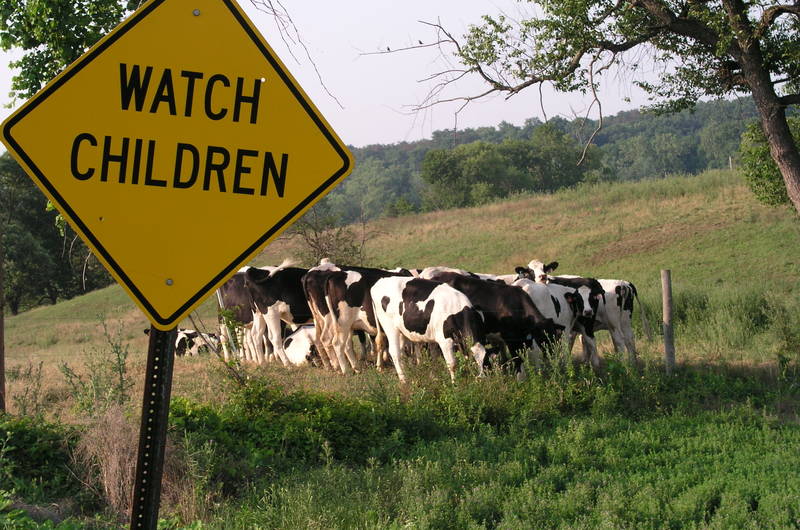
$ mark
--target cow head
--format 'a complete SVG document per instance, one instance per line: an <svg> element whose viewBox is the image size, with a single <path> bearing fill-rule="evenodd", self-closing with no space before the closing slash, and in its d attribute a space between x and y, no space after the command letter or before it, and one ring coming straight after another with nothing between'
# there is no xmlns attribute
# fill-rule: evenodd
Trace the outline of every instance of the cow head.
<svg viewBox="0 0 800 530"><path fill-rule="evenodd" d="M528 274L527 278L528 278L541 283L547 283L548 279L548 275L558 267L559 263L556 261L545 264L538 260L532 260L527 264Z"/></svg>
<svg viewBox="0 0 800 530"><path fill-rule="evenodd" d="M576 316L594 319L599 306L599 301L603 298L604 292L600 289L594 288L587 286L580 286L573 291L565 294L565 300L569 303L572 310Z"/></svg>

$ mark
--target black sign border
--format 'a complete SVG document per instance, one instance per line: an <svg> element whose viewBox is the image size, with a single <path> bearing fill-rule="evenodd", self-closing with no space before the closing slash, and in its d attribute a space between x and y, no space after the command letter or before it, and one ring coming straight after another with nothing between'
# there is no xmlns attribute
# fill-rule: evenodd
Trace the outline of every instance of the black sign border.
<svg viewBox="0 0 800 530"><path fill-rule="evenodd" d="M270 238L285 227L294 216L325 192L350 170L350 158L331 132L262 41L233 0L221 0L276 72L343 161L342 167L244 251L177 310L166 318L160 315L131 280L120 265L115 261L15 139L12 134L13 127L63 85L156 9L169 0L155 0L135 13L105 39L81 57L53 82L31 98L30 103L5 123L2 133L6 142L36 176L42 186L46 188L61 209L79 228L79 232L89 239L93 248L99 253L129 290L157 323L166 328L177 324L178 318L209 295L215 285L238 270L245 260Z"/></svg>

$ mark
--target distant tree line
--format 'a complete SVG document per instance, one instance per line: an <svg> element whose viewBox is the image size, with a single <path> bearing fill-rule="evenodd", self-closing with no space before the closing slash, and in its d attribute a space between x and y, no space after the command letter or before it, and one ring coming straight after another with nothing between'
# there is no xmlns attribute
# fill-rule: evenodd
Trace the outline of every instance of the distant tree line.
<svg viewBox="0 0 800 530"><path fill-rule="evenodd" d="M629 180L661 177L674 173L694 174L738 162L741 137L748 125L756 120L755 108L749 97L740 100L701 102L691 111L660 115L633 110L605 118L601 129L593 138L582 163L578 165L587 141L597 127L597 121L554 117L544 123L537 118L527 119L521 127L505 122L497 126L433 132L432 139L386 145L373 145L353 149L357 164L353 173L326 198L326 207L339 215L343 222L351 222L363 216L371 218L481 204L519 192L550 192L582 182Z"/></svg>
<svg viewBox="0 0 800 530"><path fill-rule="evenodd" d="M110 277L68 226L56 224L57 211L46 209L47 200L7 152L0 156L0 243L4 249L2 261L4 274L3 290L6 308L13 314L36 305L56 302L111 283Z"/></svg>

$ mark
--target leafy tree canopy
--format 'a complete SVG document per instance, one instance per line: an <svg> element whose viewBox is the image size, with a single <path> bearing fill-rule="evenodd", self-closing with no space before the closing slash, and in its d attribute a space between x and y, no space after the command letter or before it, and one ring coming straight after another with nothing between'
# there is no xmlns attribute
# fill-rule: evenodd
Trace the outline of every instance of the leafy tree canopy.
<svg viewBox="0 0 800 530"><path fill-rule="evenodd" d="M0 4L0 47L5 50L16 48L24 50L22 58L10 64L11 68L19 68L19 73L12 78L11 92L12 96L26 99L32 96L45 84L119 23L125 13L134 10L139 4L139 0L3 0Z"/></svg>

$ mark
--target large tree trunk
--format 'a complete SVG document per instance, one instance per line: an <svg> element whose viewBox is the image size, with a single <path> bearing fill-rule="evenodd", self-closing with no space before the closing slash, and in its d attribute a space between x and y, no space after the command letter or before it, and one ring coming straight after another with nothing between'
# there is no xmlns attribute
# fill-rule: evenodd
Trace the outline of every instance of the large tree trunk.
<svg viewBox="0 0 800 530"><path fill-rule="evenodd" d="M790 131L786 116L786 108L777 94L769 72L765 67L765 61L758 40L750 37L753 31L747 20L747 9L743 2L723 2L729 14L729 20L737 35L738 48L732 47L733 55L740 64L745 82L749 87L760 118L760 123L767 140L771 154L784 180L788 196L798 214L800 214L800 152Z"/></svg>
<svg viewBox="0 0 800 530"><path fill-rule="evenodd" d="M760 114L761 124L769 145L771 155L779 169L784 181L788 195L796 211L800 214L800 153L790 131L787 121L784 107L780 106L776 107L769 105L763 110L756 99L756 104Z"/></svg>

